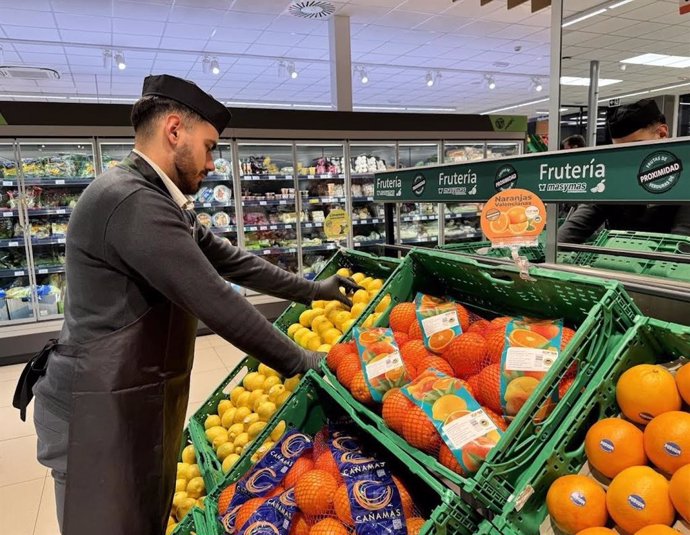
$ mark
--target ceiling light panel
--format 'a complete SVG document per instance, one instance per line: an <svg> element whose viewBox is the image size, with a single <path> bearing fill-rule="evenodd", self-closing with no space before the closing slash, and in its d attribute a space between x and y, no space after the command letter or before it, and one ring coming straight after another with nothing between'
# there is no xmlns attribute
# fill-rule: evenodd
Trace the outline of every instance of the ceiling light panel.
<svg viewBox="0 0 690 535"><path fill-rule="evenodd" d="M645 54L622 60L621 63L628 64L636 64L640 65L664 67L681 68L686 68L690 67L690 57L684 56L678 56L650 53Z"/></svg>
<svg viewBox="0 0 690 535"><path fill-rule="evenodd" d="M590 79L588 78L580 77L562 76L560 81L561 85L573 86L577 86L588 87L590 84ZM614 79L610 79L600 78L598 82L599 87L604 87L609 85L613 85L622 82L622 80Z"/></svg>

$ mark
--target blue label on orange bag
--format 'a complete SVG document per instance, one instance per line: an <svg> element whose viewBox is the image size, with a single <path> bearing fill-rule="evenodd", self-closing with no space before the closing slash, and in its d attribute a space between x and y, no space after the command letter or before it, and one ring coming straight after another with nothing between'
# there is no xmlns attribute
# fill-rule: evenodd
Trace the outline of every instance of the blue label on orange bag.
<svg viewBox="0 0 690 535"><path fill-rule="evenodd" d="M290 489L279 496L270 499L259 507L257 510L237 532L240 535L289 535L292 522L294 515L298 512L298 507L295 500L294 489Z"/></svg>
<svg viewBox="0 0 690 535"><path fill-rule="evenodd" d="M363 329L355 326L353 333L365 378L368 388L374 401L381 402L384 394L393 388L399 387L410 382L411 378L407 371L401 356L400 351L391 329L385 328Z"/></svg>
<svg viewBox="0 0 690 535"><path fill-rule="evenodd" d="M281 483L288 472L303 453L312 449L313 443L309 436L293 429L289 429L283 436L247 474L237 483L235 492L226 512L222 517L221 521L227 533L235 533L235 520L238 511L242 505L252 498L265 496L271 492Z"/></svg>
<svg viewBox="0 0 690 535"><path fill-rule="evenodd" d="M428 369L410 384L402 388L401 392L413 403L422 410L437 430L443 441L448 447L466 474L475 473L499 441L502 434L493 421L465 387L466 383L459 379L448 376L434 369Z"/></svg>
<svg viewBox="0 0 690 535"><path fill-rule="evenodd" d="M540 320L524 318L517 318L508 323L505 330L504 348L501 359L501 375L500 394L502 406L507 416L515 416L524 405L541 380L545 377L559 356L562 338L563 326L562 320ZM557 399L557 390L553 398L544 405L537 415L539 421L544 419L551 411Z"/></svg>
<svg viewBox="0 0 690 535"><path fill-rule="evenodd" d="M438 354L442 353L452 341L456 337L463 333L455 302L440 298L418 293L415 300L417 320L421 329L425 346L432 352Z"/></svg>

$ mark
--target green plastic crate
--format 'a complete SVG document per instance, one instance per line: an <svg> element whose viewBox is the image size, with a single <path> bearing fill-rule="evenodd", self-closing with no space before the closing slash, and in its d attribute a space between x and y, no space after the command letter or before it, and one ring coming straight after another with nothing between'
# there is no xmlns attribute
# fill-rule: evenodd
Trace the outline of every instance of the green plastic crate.
<svg viewBox="0 0 690 535"><path fill-rule="evenodd" d="M477 255L484 255L488 257L507 258L511 258L511 252L509 248L491 248L491 242L487 241L480 241L478 242L462 243L440 246L439 248L446 251L458 253L458 252ZM520 247L519 254L528 260L533 263L540 263L544 262L545 258L544 250L541 244L535 247Z"/></svg>
<svg viewBox="0 0 690 535"><path fill-rule="evenodd" d="M348 268L355 272L362 272L369 276L382 279L386 281L400 264L401 260L397 258L381 257L359 251L347 249L340 249L329 261L322 271L316 276L315 280L322 280L334 275L340 268ZM309 307L303 304L293 302L273 324L282 332L286 334L291 324L299 323L299 316Z"/></svg>
<svg viewBox="0 0 690 535"><path fill-rule="evenodd" d="M603 418L617 416L620 412L616 402L615 392L617 382L622 373L637 364L665 364L690 355L690 327L640 317L638 322L626 335L614 351L610 353L601 367L591 378L588 386L579 397L561 427L562 432L552 438L534 462L527 466L512 489L510 497L501 513L492 519L491 524L496 528L495 535L534 535L540 533L540 527L545 521L549 523L545 502L545 496L552 482L559 477L571 473L577 473L586 468L586 456L584 450L584 439L587 431L594 423Z"/></svg>
<svg viewBox="0 0 690 535"><path fill-rule="evenodd" d="M309 434L315 434L323 427L328 417L335 418L345 416L350 418L369 447L373 446L384 460L388 463L395 475L403 481L413 497L415 505L424 513L428 520L421 531L422 535L472 535L482 518L401 450L371 425L364 422L342 397L314 371L310 371L305 377L291 399L278 412L276 421L286 421L289 428L293 427ZM240 479L250 466L246 459L241 464L241 470L233 471L215 491L206 499L206 523L213 535L225 535L218 518L217 504L220 493L229 485ZM259 444L270 435L274 426L268 426L260 436Z"/></svg>
<svg viewBox="0 0 690 535"><path fill-rule="evenodd" d="M207 532L194 529L195 521L192 513L194 510L201 511L195 506L178 524L172 532L173 535L187 535L195 531L198 535ZM181 462L182 457L182 453L185 447L193 444L189 428L186 428L184 431L178 454L178 461ZM202 522L205 528L205 515L201 513ZM197 463L200 467L200 469L203 473L203 469L199 463L199 457L197 454ZM206 479L203 480L206 486ZM200 515L197 512L197 517Z"/></svg>
<svg viewBox="0 0 690 535"><path fill-rule="evenodd" d="M631 257L617 256L595 253L581 253L576 260L577 264L602 269L627 272L643 275L665 278L690 282L690 264L681 263L663 260L649 260L634 257L634 252L661 253L669 253L690 256L690 237L664 234L605 230L599 234L593 245L600 247L631 250Z"/></svg>
<svg viewBox="0 0 690 535"><path fill-rule="evenodd" d="M209 535L209 531L207 525L205 512L197 507L194 507L183 519L172 532L171 535Z"/></svg>
<svg viewBox="0 0 690 535"><path fill-rule="evenodd" d="M510 486L536 457L545 443L561 430L562 422L577 399L576 392L583 388L605 360L608 351L633 324L640 311L618 283L537 268L529 270L535 281L523 280L514 266L487 266L461 256L435 251L416 250L411 252L361 318L366 318L385 294L391 294L392 302L388 309L378 320L377 325L388 325L388 315L393 306L400 302L411 301L419 291L435 295L450 295L479 314L489 317L505 314L564 319L566 323L577 327L577 333L545 378L541 382L476 475L467 478L460 476L443 466L433 457L414 448L388 428L379 414L357 402L324 363L321 369L337 390L352 406L395 444L469 500L476 499L491 510L499 513L510 494ZM553 411L543 422L536 424L533 420L540 410L558 391L559 385L573 361L578 363L579 371L573 385Z"/></svg>

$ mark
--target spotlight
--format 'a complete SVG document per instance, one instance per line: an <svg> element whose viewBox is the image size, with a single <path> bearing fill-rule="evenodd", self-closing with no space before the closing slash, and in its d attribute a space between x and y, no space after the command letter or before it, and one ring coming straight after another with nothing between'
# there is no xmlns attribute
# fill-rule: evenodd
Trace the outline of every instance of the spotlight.
<svg viewBox="0 0 690 535"><path fill-rule="evenodd" d="M493 77L492 76L488 76L486 77L487 83L487 85L490 90L494 90L496 87L496 83Z"/></svg>
<svg viewBox="0 0 690 535"><path fill-rule="evenodd" d="M220 68L219 64L218 59L214 57L214 58L211 59L210 64L210 70L213 75L219 75L221 71Z"/></svg>
<svg viewBox="0 0 690 535"><path fill-rule="evenodd" d="M366 85L369 81L368 75L364 67L358 66L359 67L355 67L355 76L359 76L360 82L364 85Z"/></svg>
<svg viewBox="0 0 690 535"><path fill-rule="evenodd" d="M118 51L114 56L114 60L119 70L125 70L126 68L126 64L124 56L122 52Z"/></svg>
<svg viewBox="0 0 690 535"><path fill-rule="evenodd" d="M288 62L287 65L287 71L291 79L293 79L293 80L298 78L298 73L296 69L295 64L294 62Z"/></svg>
<svg viewBox="0 0 690 535"><path fill-rule="evenodd" d="M433 87L436 81L434 75L431 71L429 71L426 76L426 85L429 87Z"/></svg>
<svg viewBox="0 0 690 535"><path fill-rule="evenodd" d="M537 92L541 92L543 89L543 85L539 78L533 78L534 90Z"/></svg>

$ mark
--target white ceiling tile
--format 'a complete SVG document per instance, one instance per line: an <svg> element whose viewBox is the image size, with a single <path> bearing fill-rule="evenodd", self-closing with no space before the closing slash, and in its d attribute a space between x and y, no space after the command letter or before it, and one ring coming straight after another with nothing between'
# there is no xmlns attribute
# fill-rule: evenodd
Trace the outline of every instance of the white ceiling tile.
<svg viewBox="0 0 690 535"><path fill-rule="evenodd" d="M46 28L33 28L25 26L17 26L3 25L3 28L8 38L13 39L27 39L28 36L40 34L42 40L60 42L60 35L57 30Z"/></svg>
<svg viewBox="0 0 690 535"><path fill-rule="evenodd" d="M141 2L126 1L122 0L113 1L113 13L114 17L135 20L166 21L171 6L163 4L158 5Z"/></svg>
<svg viewBox="0 0 690 535"><path fill-rule="evenodd" d="M252 13L273 14L277 15L282 13L286 10L287 4L284 0L237 0L233 3L232 8L234 11L238 11Z"/></svg>
<svg viewBox="0 0 690 535"><path fill-rule="evenodd" d="M270 15L259 13L251 13L231 11L226 14L220 27L246 29L258 29L263 30L272 24L276 17L275 15Z"/></svg>
<svg viewBox="0 0 690 535"><path fill-rule="evenodd" d="M445 47L428 45L424 45L416 48L406 55L412 58L419 57L426 58L435 57L439 57L452 52L456 48L450 47Z"/></svg>
<svg viewBox="0 0 690 535"><path fill-rule="evenodd" d="M389 13L390 13L390 8L373 6L354 6L349 4L336 11L336 14L349 15L352 23L369 24L377 22Z"/></svg>
<svg viewBox="0 0 690 535"><path fill-rule="evenodd" d="M666 25L647 21L642 24L635 24L609 32L615 35L633 38L643 37L658 38L667 27Z"/></svg>
<svg viewBox="0 0 690 535"><path fill-rule="evenodd" d="M321 59L325 56L329 55L328 51L307 48L297 47L293 47L286 52L285 57L292 58L308 59L309 60Z"/></svg>
<svg viewBox="0 0 690 535"><path fill-rule="evenodd" d="M0 8L0 20L2 24L39 28L55 28L55 24L52 13L39 11L32 11L21 9L11 8Z"/></svg>
<svg viewBox="0 0 690 535"><path fill-rule="evenodd" d="M111 34L107 32L96 32L80 30L63 30L60 32L64 42L73 43L82 43L92 45L102 45L106 46L111 44Z"/></svg>
<svg viewBox="0 0 690 535"><path fill-rule="evenodd" d="M207 39L182 39L178 37L171 37L167 36L162 38L160 47L163 49L193 51L202 51L207 42Z"/></svg>
<svg viewBox="0 0 690 535"><path fill-rule="evenodd" d="M112 0L90 0L86 1L82 0L51 0L51 4L54 12L63 12L84 15L97 15L107 13L110 15L112 8Z"/></svg>
<svg viewBox="0 0 690 535"><path fill-rule="evenodd" d="M232 42L249 44L254 42L261 37L261 30L250 30L230 28L219 28L213 37L211 38L211 42L221 41L222 42Z"/></svg>
<svg viewBox="0 0 690 535"><path fill-rule="evenodd" d="M59 30L82 30L87 29L90 31L111 32L111 18L98 16L86 15L80 15L72 13L66 13L56 12L55 17Z"/></svg>
<svg viewBox="0 0 690 535"><path fill-rule="evenodd" d="M120 34L146 35L159 37L162 35L165 28L165 23L163 22L143 20L137 20L117 18L113 18L113 32L115 35Z"/></svg>
<svg viewBox="0 0 690 535"><path fill-rule="evenodd" d="M417 26L418 29L423 30L441 32L453 32L460 31L465 26L473 22L476 19L446 15L441 16L439 15L430 18Z"/></svg>
<svg viewBox="0 0 690 535"><path fill-rule="evenodd" d="M290 33L270 31L264 31L257 40L258 43L265 45L279 45L284 46L289 45L293 46L297 40L302 40L302 36L292 35ZM320 40L320 44L324 44L324 40Z"/></svg>
<svg viewBox="0 0 690 535"><path fill-rule="evenodd" d="M114 47L126 49L128 47L141 47L153 49L157 49L159 45L161 38L160 36L133 35L118 33L114 33L112 37L113 41L112 43Z"/></svg>
<svg viewBox="0 0 690 535"><path fill-rule="evenodd" d="M199 24L213 27L221 21L227 10L209 9L205 9L197 6L191 7L175 4L169 15L168 21L195 24Z"/></svg>
<svg viewBox="0 0 690 535"><path fill-rule="evenodd" d="M249 46L246 52L247 54L260 55L264 55L270 57L280 57L286 55L291 46L287 46L283 45L282 46L274 45L264 45L259 42L253 44Z"/></svg>

